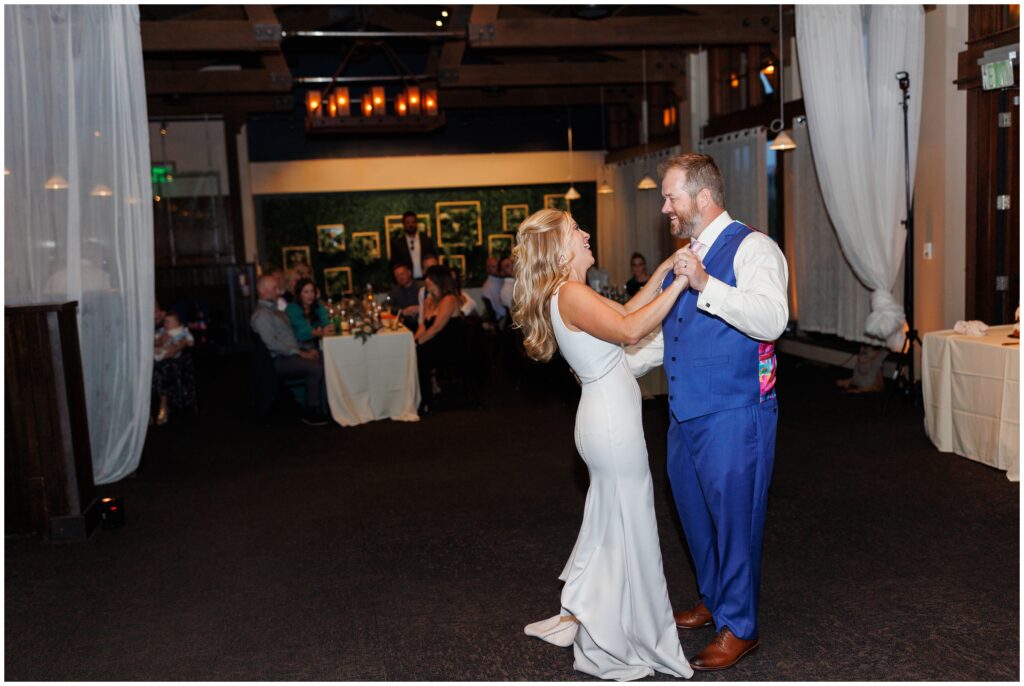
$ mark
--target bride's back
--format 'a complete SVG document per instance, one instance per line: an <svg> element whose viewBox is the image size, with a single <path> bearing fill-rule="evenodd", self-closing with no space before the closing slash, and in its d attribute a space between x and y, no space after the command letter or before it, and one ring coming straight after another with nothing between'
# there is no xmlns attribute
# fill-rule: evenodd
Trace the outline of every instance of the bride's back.
<svg viewBox="0 0 1024 686"><path fill-rule="evenodd" d="M550 304L552 327L560 352L583 383L587 383L600 379L622 361L624 353L620 345L602 340L582 331L574 332L564 324L558 306L558 291L552 295Z"/></svg>

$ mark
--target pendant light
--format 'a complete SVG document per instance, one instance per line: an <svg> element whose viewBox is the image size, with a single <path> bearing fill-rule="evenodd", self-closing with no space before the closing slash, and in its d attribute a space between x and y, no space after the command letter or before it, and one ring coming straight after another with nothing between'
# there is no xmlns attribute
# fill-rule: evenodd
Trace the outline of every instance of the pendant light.
<svg viewBox="0 0 1024 686"><path fill-rule="evenodd" d="M571 118L571 111L570 114L570 123L568 129L569 164L569 173L570 187L564 197L568 201L578 200L581 197L579 193L574 187L573 180L573 144Z"/></svg>
<svg viewBox="0 0 1024 686"><path fill-rule="evenodd" d="M786 131L784 113L784 90L783 86L784 70L783 48L784 50L783 35L782 6L779 5L779 42L780 46L779 53L779 82L778 95L780 107L780 117L771 123L770 130L777 135L768 147L773 150L780 151L791 150L797 147L795 143Z"/></svg>
<svg viewBox="0 0 1024 686"><path fill-rule="evenodd" d="M606 148L605 110L604 97L604 88L602 84L600 88L601 135L601 143L603 148ZM597 188L597 194L602 195L614 194L614 188L607 181L605 177L606 170L606 166L602 164L601 171L601 180Z"/></svg>
<svg viewBox="0 0 1024 686"><path fill-rule="evenodd" d="M68 181L63 177L59 175L53 175L45 181L44 188L48 190L64 190L69 188Z"/></svg>
<svg viewBox="0 0 1024 686"><path fill-rule="evenodd" d="M646 73L646 50L642 49L642 71L643 97L641 111L642 120L641 125L641 132L644 145L644 159L646 160L648 153L649 144L648 127L648 107ZM652 190L658 187L656 182L649 174L645 174L637 185L637 190Z"/></svg>

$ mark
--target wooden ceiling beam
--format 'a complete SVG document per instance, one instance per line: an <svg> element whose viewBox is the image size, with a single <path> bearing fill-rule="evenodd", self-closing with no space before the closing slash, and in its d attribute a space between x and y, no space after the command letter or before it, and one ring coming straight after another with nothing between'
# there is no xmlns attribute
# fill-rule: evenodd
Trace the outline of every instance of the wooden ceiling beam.
<svg viewBox="0 0 1024 686"><path fill-rule="evenodd" d="M473 88L497 86L534 85L563 85L637 83L642 82L642 65L637 62L557 63L493 65L463 65L460 69L457 82L445 84L450 87L461 88ZM674 67L664 64L660 69L649 62L647 66L647 82L672 82L685 75L685 68L681 63Z"/></svg>
<svg viewBox="0 0 1024 686"><path fill-rule="evenodd" d="M234 96L214 95L193 96L182 98L169 98L150 95L147 99L148 115L152 117L192 116L205 114L240 115L265 112L292 112L295 107L292 95L238 95Z"/></svg>
<svg viewBox="0 0 1024 686"><path fill-rule="evenodd" d="M444 89L438 95L442 107L446 109L457 108L559 107L569 105L581 105L598 104L603 100L599 86L566 87L509 88L496 93L475 89ZM622 87L606 87L603 98L605 104L636 102L642 98L640 86L624 86Z"/></svg>
<svg viewBox="0 0 1024 686"><path fill-rule="evenodd" d="M176 16L174 20L240 20L245 18L244 12L242 7L238 5L208 5Z"/></svg>
<svg viewBox="0 0 1024 686"><path fill-rule="evenodd" d="M176 52L275 51L280 49L281 36L279 23L276 32L271 28L255 30L267 24L255 24L249 20L236 20L185 21L171 20L167 21L140 21L143 52Z"/></svg>
<svg viewBox="0 0 1024 686"><path fill-rule="evenodd" d="M263 69L247 69L245 70L220 71L154 70L145 71L146 89L147 95L239 93L258 93L289 92L292 87L291 74L279 75Z"/></svg>
<svg viewBox="0 0 1024 686"><path fill-rule="evenodd" d="M437 65L437 71L439 83L443 84L457 81L466 47L466 40L446 41L441 49L440 55ZM471 19L471 11L476 14L478 6L472 7L462 5L454 7L447 30L452 31L464 31Z"/></svg>
<svg viewBox="0 0 1024 686"><path fill-rule="evenodd" d="M590 47L674 45L723 45L767 43L777 39L772 26L729 15L712 17L692 16L636 17L616 17L593 21L572 18L500 19L492 22L470 23L468 35L470 47L479 49L498 48Z"/></svg>

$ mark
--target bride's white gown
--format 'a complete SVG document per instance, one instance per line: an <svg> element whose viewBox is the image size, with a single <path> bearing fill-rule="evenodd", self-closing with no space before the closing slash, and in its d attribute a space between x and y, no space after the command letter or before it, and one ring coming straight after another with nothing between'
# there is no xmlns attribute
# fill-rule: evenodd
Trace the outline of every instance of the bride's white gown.
<svg viewBox="0 0 1024 686"><path fill-rule="evenodd" d="M654 671L689 678L693 672L681 648L666 586L655 514L653 492L641 415L641 393L630 370L622 347L596 338L584 332L571 332L560 318L557 293L551 298L551 319L559 350L583 383L575 429L576 446L591 474L582 525L574 548L560 577L565 583L561 596L562 614L574 614L579 624L573 643L576 670L604 679L631 680L652 675ZM527 633L544 637L557 618L528 626ZM546 641L565 644L566 632L554 630Z"/></svg>

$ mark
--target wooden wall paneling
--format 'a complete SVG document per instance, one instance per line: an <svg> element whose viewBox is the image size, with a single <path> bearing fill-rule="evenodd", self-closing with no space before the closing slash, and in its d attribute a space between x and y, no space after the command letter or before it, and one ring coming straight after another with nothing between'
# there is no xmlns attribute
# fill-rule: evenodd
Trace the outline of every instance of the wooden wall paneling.
<svg viewBox="0 0 1024 686"><path fill-rule="evenodd" d="M20 482L12 487L18 494L14 501L6 504L5 513L19 533L30 527L40 536L58 539L79 539L88 537L100 518L95 496L85 399L77 326L76 302L58 304L5 308L5 395L9 435L4 442L11 449L5 457L5 474L14 476ZM13 533L8 525L5 533Z"/></svg>
<svg viewBox="0 0 1024 686"><path fill-rule="evenodd" d="M978 61L987 50L1019 43L1019 26L1011 25L1020 15L1011 15L1005 6L971 6L969 10L969 37L966 49L958 54L958 89L967 92L966 142L965 273L965 317L996 324L1010 321L1019 300L1019 107L1011 103L1018 92L982 91ZM1009 129L999 129L999 112L1010 111L1012 124ZM996 209L996 197L1002 194L1010 194L1009 211ZM996 276L1008 277L1007 289L997 291ZM1019 68L1014 68L1015 82L1019 82ZM1006 139L1000 147L1000 136Z"/></svg>

